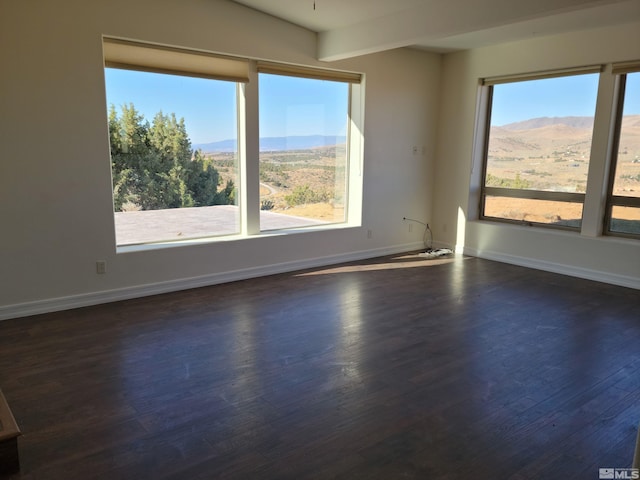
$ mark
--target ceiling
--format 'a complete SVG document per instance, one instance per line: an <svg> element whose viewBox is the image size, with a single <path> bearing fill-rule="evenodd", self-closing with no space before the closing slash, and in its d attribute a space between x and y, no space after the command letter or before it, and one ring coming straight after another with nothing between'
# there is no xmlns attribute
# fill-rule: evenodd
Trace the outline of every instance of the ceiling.
<svg viewBox="0 0 640 480"><path fill-rule="evenodd" d="M461 50L546 35L640 21L640 0L232 0L239 3L318 33L318 56L320 60L331 61L401 47L410 47L442 52Z"/></svg>

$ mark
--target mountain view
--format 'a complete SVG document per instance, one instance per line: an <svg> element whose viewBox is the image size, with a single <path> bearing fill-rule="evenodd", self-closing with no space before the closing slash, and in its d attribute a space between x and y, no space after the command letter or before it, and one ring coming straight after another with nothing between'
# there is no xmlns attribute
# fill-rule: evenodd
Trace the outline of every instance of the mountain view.
<svg viewBox="0 0 640 480"><path fill-rule="evenodd" d="M191 144L183 122L170 115L155 115L153 123L144 123L132 105L119 117L114 109L110 114L110 133L114 187L114 206L119 244L158 240L140 240L138 226L133 239L125 238L125 220L133 215L148 216L148 210L173 213L174 208L207 207L208 217L215 218L209 213L232 211L237 204L238 164L236 141L230 140L201 144ZM346 185L346 138L342 136L309 135L260 138L259 174L261 218L288 218L297 225L344 221ZM586 191L594 117L543 117L490 128L486 183L490 187L581 193ZM582 205L578 202L545 201L522 198L487 196L484 208L485 216L528 222L560 224L577 227L581 223ZM630 115L623 118L614 194L640 198L640 115ZM640 209L629 208L615 218L640 228ZM136 137L119 138L123 132L143 130L150 142L138 145ZM178 235L184 238L187 230L182 227ZM167 150L167 144L177 151Z"/></svg>
<svg viewBox="0 0 640 480"><path fill-rule="evenodd" d="M198 145L191 142L184 119L178 119L174 113L154 115L152 122L146 121L133 104L122 106L119 113L113 106L109 111L109 133L113 188L114 214L118 245L124 245L208 236L213 232L218 235L238 233L239 229L238 202L238 155L235 140ZM343 222L345 217L346 170L346 138L338 136L309 135L304 136L260 138L259 176L261 224L265 229L298 227L330 222Z"/></svg>
<svg viewBox="0 0 640 480"><path fill-rule="evenodd" d="M260 138L260 143L259 147L261 152L270 151L280 151L303 150L321 147L326 147L346 143L346 136L341 136L310 135L306 136L267 137ZM201 150L205 153L228 152L233 152L237 147L235 138L221 141L201 144L193 144L194 150Z"/></svg>
<svg viewBox="0 0 640 480"><path fill-rule="evenodd" d="M530 119L505 125L497 128L501 128L509 130L529 130L558 125L563 125L581 129L585 128L589 129L593 129L594 118L592 117L564 116L566 117L542 117Z"/></svg>
<svg viewBox="0 0 640 480"><path fill-rule="evenodd" d="M488 181L493 182L493 186L504 186L514 188L512 183L519 182L519 188L554 191L577 192L585 193L594 117L543 117L491 128L488 152L488 162L487 173L491 176ZM623 118L618 161L617 181L615 187L615 194L640 196L640 115L631 115Z"/></svg>
<svg viewBox="0 0 640 480"><path fill-rule="evenodd" d="M590 159L594 117L542 117L490 128L486 182L486 186L561 192L585 193ZM583 206L579 203L559 202L501 197L486 197L485 206L485 216L529 222L561 224L576 227L580 225ZM630 115L623 118L613 193L617 195L640 197L640 115ZM640 214L637 209L616 209L615 222L625 221L640 226Z"/></svg>
<svg viewBox="0 0 640 480"><path fill-rule="evenodd" d="M491 128L488 151L487 186L562 192L586 193L594 117L566 116L562 117L540 117ZM312 214L324 219L332 216L336 209L323 200L336 185L335 167L331 167L342 154L337 152L345 145L345 137L313 135L293 137L272 137L260 139L261 162L261 198L264 207L277 212L292 212L293 207L303 217L312 203L316 210L322 205L328 210L327 215ZM562 223L577 226L582 215L581 205L576 203L537 201L525 199L490 197L487 201L485 212L488 216L546 223ZM630 115L623 118L614 195L640 196L640 115ZM201 149L206 157L211 158L223 177L235 179L235 169L225 168L224 159L229 159L236 142L231 140L192 146L196 149ZM293 205L293 192L305 194L307 201L300 201L305 207Z"/></svg>

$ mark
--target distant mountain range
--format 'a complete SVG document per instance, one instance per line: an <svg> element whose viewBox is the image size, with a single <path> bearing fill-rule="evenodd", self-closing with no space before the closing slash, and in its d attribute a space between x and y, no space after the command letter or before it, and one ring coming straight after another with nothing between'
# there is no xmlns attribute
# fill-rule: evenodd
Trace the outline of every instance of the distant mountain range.
<svg viewBox="0 0 640 480"><path fill-rule="evenodd" d="M546 127L556 125L564 125L570 127L580 129L586 128L593 129L594 117L578 116L567 116L565 117L542 117L530 119L505 125L498 127L508 130L528 130Z"/></svg>
<svg viewBox="0 0 640 480"><path fill-rule="evenodd" d="M545 140L558 142L563 139L570 143L589 139L593 128L594 118L585 116L567 116L565 117L540 117L512 123L505 125L492 127L492 134L497 140L501 137L505 139L515 136L522 137L536 143L546 143ZM260 151L282 151L305 150L342 144L346 142L346 136L307 135L307 136L267 137L260 138L259 145ZM225 152L233 152L237 148L235 139L230 139L221 141L191 145L193 149L199 149L206 153ZM623 120L623 125L634 128L640 127L640 115L626 115ZM522 138L516 141L521 142Z"/></svg>
<svg viewBox="0 0 640 480"><path fill-rule="evenodd" d="M302 150L335 145L346 143L346 136L340 136L308 135L310 136L265 137L260 139L259 144L260 151L279 151ZM230 139L221 141L199 144L193 144L192 148L196 150L201 150L206 153L215 152L232 152L237 148L235 139Z"/></svg>
<svg viewBox="0 0 640 480"><path fill-rule="evenodd" d="M491 135L489 149L490 158L503 161L533 158L575 159L588 160L590 155L594 118L583 116L569 116L565 117L541 117L491 128ZM621 141L622 151L634 156L640 152L640 115L625 115L622 120L622 124L625 134Z"/></svg>

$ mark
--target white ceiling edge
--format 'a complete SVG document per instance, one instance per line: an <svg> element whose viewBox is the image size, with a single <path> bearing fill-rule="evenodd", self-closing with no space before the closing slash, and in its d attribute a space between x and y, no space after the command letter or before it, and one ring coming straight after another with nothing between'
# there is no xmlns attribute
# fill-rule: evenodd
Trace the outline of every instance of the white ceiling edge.
<svg viewBox="0 0 640 480"><path fill-rule="evenodd" d="M520 4L509 10L498 8L505 4L500 0L467 0L435 5L426 3L420 7L405 10L354 25L318 33L318 59L325 61L334 61L401 47L415 47L437 51L461 50L518 40L540 35L549 35L574 30L582 30L640 20L640 0L540 0Z"/></svg>
<svg viewBox="0 0 640 480"><path fill-rule="evenodd" d="M559 34L567 32L584 30L633 23L640 21L640 2L634 0L612 5L606 5L579 11L555 15L550 17L509 24L504 26L431 40L423 44L417 43L411 47L438 53L443 53L495 45L508 42Z"/></svg>
<svg viewBox="0 0 640 480"><path fill-rule="evenodd" d="M401 47L409 47L440 53L470 49L572 31L584 30L640 21L640 0L229 0L312 31L318 34L318 59L325 61L339 60Z"/></svg>

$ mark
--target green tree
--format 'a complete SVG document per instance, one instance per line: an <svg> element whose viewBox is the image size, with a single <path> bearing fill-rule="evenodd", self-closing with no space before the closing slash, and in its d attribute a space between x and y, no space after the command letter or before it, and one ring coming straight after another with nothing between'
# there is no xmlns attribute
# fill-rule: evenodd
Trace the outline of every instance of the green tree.
<svg viewBox="0 0 640 480"><path fill-rule="evenodd" d="M224 189L218 191L220 180L219 173L201 151L192 151L191 144L183 117L179 121L173 113L166 115L161 111L156 114L151 125L136 109L133 104L122 105L120 115L112 104L108 114L112 166L114 206L116 211L121 211L125 205L145 210L226 204L234 203L235 191L232 180L228 182Z"/></svg>
<svg viewBox="0 0 640 480"><path fill-rule="evenodd" d="M218 196L217 200L218 204L222 204L233 205L236 203L236 190L235 185L232 179L227 179L224 189L218 192Z"/></svg>
<svg viewBox="0 0 640 480"><path fill-rule="evenodd" d="M120 118L116 112L115 107L111 106L109 113L109 125L114 193L114 206L116 210L121 210L123 204L127 202L142 206L144 201L144 185L148 183L147 166L149 164L148 123L144 122L144 118L135 109L133 105L122 105Z"/></svg>
<svg viewBox="0 0 640 480"><path fill-rule="evenodd" d="M217 196L217 189L220 181L218 172L205 158L201 151L198 150L194 152L193 157L187 165L186 174L186 183L193 197L195 206L202 206L219 204Z"/></svg>

